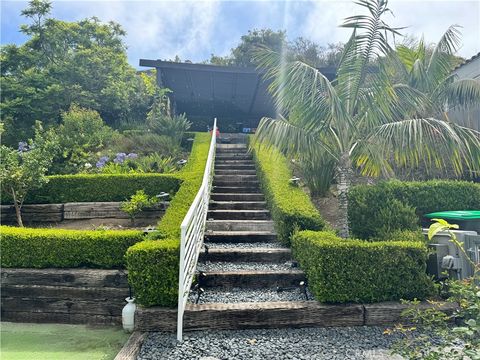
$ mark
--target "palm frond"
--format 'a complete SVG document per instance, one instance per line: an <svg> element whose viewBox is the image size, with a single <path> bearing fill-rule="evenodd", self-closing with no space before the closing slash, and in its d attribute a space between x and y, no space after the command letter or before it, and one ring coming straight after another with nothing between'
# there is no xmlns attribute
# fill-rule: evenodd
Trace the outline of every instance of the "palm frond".
<svg viewBox="0 0 480 360"><path fill-rule="evenodd" d="M382 125L370 136L370 142L388 159L392 153L396 164L402 167L416 168L423 165L427 171L434 168L440 169L450 167L454 170L457 175L461 174L466 168L472 171L478 171L480 167L480 134L474 130L459 126L455 124L432 118L418 118L398 121Z"/></svg>
<svg viewBox="0 0 480 360"><path fill-rule="evenodd" d="M466 109L476 106L480 106L480 82L474 79L459 79L449 83L446 87L445 92L447 102L450 109L458 107Z"/></svg>

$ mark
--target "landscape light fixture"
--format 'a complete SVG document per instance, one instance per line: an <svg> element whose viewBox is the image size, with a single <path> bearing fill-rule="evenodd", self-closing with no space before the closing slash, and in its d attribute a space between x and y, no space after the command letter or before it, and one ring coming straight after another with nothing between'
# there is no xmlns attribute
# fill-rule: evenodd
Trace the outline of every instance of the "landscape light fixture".
<svg viewBox="0 0 480 360"><path fill-rule="evenodd" d="M300 178L296 177L292 177L294 178L289 179L289 183L294 186L298 186L299 184Z"/></svg>
<svg viewBox="0 0 480 360"><path fill-rule="evenodd" d="M177 165L183 166L184 165L187 163L187 160L183 159L179 159L181 160L177 161Z"/></svg>
<svg viewBox="0 0 480 360"><path fill-rule="evenodd" d="M193 142L194 140L194 138L187 138L186 141L189 142Z"/></svg>
<svg viewBox="0 0 480 360"><path fill-rule="evenodd" d="M171 194L164 192L159 193L161 194L156 195L156 197L161 203L163 211L164 209L165 211L167 206L166 202L168 199L170 195Z"/></svg>
<svg viewBox="0 0 480 360"><path fill-rule="evenodd" d="M301 288L304 295L306 301L308 301L309 300L307 290L307 284L306 279L305 281L301 281L299 285L300 285Z"/></svg>

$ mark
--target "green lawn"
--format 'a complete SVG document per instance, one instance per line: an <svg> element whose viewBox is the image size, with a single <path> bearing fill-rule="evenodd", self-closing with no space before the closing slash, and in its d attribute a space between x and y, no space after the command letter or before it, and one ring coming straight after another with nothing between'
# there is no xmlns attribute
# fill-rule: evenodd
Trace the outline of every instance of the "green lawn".
<svg viewBox="0 0 480 360"><path fill-rule="evenodd" d="M5 360L110 360L114 358L129 336L119 327L93 327L82 325L48 324L34 324L1 322L1 348L0 359Z"/></svg>

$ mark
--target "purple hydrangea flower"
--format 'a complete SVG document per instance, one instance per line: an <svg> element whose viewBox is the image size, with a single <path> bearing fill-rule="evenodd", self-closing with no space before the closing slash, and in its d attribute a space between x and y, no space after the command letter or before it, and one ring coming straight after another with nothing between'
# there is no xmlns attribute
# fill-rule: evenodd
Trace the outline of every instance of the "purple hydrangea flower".
<svg viewBox="0 0 480 360"><path fill-rule="evenodd" d="M134 159L138 158L138 154L134 153L128 153L130 154L126 155L126 158L129 159Z"/></svg>
<svg viewBox="0 0 480 360"><path fill-rule="evenodd" d="M115 164L122 164L125 160L127 156L125 153L117 153L115 159L113 160Z"/></svg>
<svg viewBox="0 0 480 360"><path fill-rule="evenodd" d="M29 148L27 142L21 141L18 144L18 151L21 152L25 152L29 150Z"/></svg>
<svg viewBox="0 0 480 360"><path fill-rule="evenodd" d="M103 168L108 160L109 160L109 157L107 156L102 156L96 164L96 167L99 168Z"/></svg>

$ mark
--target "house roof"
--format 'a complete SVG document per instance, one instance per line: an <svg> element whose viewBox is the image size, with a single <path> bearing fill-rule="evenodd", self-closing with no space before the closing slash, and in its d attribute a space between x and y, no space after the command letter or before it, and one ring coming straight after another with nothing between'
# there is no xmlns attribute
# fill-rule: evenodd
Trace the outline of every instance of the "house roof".
<svg viewBox="0 0 480 360"><path fill-rule="evenodd" d="M469 63L470 63L475 60L475 59L480 58L480 52L474 55L470 58L466 60L462 63L458 65L454 68L454 71Z"/></svg>
<svg viewBox="0 0 480 360"><path fill-rule="evenodd" d="M177 113L185 113L189 115L216 117L234 117L258 120L264 116L275 116L275 110L274 103L267 89L268 85L263 79L261 73L254 68L248 67L224 66L201 64L168 62L168 61L140 59L140 66L157 68L157 81L159 85L171 89ZM335 68L329 67L320 69L326 76L333 79L335 75Z"/></svg>

